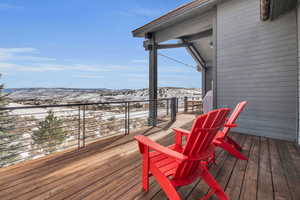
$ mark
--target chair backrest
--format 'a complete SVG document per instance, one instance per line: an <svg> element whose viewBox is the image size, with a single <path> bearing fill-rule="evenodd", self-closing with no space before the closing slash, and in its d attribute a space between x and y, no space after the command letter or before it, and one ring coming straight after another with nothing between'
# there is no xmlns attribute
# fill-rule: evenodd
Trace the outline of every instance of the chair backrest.
<svg viewBox="0 0 300 200"><path fill-rule="evenodd" d="M244 109L246 105L249 102L245 101L241 101L243 102L238 103L230 116L226 123L227 124L234 124L240 114ZM229 127L224 127L223 132L224 135L227 135L229 133L230 129Z"/></svg>
<svg viewBox="0 0 300 200"><path fill-rule="evenodd" d="M211 111L206 114L200 116L196 118L193 125L190 136L189 136L183 151L183 154L190 158L194 158L198 156L207 151L207 150L211 145L219 129L223 126L230 111L230 108L224 108ZM175 173L174 178L186 177L193 173L196 169L200 161L191 159L187 161L180 164L179 165Z"/></svg>

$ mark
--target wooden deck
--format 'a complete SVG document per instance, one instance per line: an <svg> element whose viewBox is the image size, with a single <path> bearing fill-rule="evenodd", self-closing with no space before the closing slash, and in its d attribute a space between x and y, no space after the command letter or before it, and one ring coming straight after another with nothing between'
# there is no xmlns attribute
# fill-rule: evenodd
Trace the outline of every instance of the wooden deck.
<svg viewBox="0 0 300 200"><path fill-rule="evenodd" d="M155 180L151 178L150 191L146 193L141 190L140 179L141 170L140 165L140 157L137 151L129 151L132 153L127 153L117 154L109 157L107 152L102 150L96 146L93 146L87 150L78 152L68 153L35 161L31 161L8 168L0 169L0 200L9 199L19 200L33 199L37 200L44 199L51 199L55 200L66 199L99 199L103 200L120 199L151 199L155 200L160 199L167 199ZM287 199L300 200L300 156L299 149L292 143L288 142L238 134L232 134L239 142L243 147L245 155L249 156L249 161L240 161L219 150L217 153L217 165L212 165L210 170L221 184L231 199L247 199L256 200ZM198 199L209 190L203 181L199 180L188 186L179 188L178 189L184 199ZM172 134L168 135L158 141L165 145L169 144L173 142ZM133 149L138 149L136 143L128 143L127 147ZM114 147L108 151L119 151L122 145L119 147Z"/></svg>

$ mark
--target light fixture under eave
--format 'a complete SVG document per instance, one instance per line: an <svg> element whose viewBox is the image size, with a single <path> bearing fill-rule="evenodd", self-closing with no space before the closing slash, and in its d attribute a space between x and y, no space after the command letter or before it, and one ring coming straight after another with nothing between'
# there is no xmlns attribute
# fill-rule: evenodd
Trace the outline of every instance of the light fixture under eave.
<svg viewBox="0 0 300 200"><path fill-rule="evenodd" d="M210 48L215 48L213 46L213 42L211 41L210 40L209 45Z"/></svg>

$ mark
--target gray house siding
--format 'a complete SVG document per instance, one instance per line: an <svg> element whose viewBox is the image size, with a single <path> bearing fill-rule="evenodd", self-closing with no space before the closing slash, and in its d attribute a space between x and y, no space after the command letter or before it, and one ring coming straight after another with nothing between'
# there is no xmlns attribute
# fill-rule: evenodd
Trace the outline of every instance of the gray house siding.
<svg viewBox="0 0 300 200"><path fill-rule="evenodd" d="M299 109L300 103L300 95L299 97L300 91L300 8L299 4L298 4L297 13L297 23L298 29L297 27L298 35L298 145L300 145L300 115ZM300 0L298 0L298 3L300 2Z"/></svg>
<svg viewBox="0 0 300 200"><path fill-rule="evenodd" d="M296 12L294 11L282 16L278 20L263 22L260 21L260 0L230 0L218 5L217 10L217 103L218 107L227 106L234 107L239 101L246 100L249 102L245 111L241 116L239 120L239 126L236 131L249 134L265 136L295 141L297 136L297 107L298 103L297 96L298 65L297 56L297 27Z"/></svg>
<svg viewBox="0 0 300 200"><path fill-rule="evenodd" d="M206 71L205 82L205 86L206 92L207 92L212 89L212 74L213 76L212 71L213 73L212 68L213 67L208 67Z"/></svg>

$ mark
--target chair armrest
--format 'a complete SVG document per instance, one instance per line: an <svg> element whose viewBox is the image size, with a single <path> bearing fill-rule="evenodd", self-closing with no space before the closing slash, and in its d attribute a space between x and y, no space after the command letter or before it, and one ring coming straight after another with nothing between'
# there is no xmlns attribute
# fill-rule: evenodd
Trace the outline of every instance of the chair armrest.
<svg viewBox="0 0 300 200"><path fill-rule="evenodd" d="M224 127L233 128L239 126L236 124L225 124Z"/></svg>
<svg viewBox="0 0 300 200"><path fill-rule="evenodd" d="M188 159L188 157L184 155L173 150L163 146L142 135L139 135L134 137L138 142L150 148L151 149L164 154L177 160L181 162Z"/></svg>
<svg viewBox="0 0 300 200"><path fill-rule="evenodd" d="M179 133L185 136L188 136L190 133L190 131L184 129L178 128L174 128L172 129L176 132L174 133Z"/></svg>
<svg viewBox="0 0 300 200"><path fill-rule="evenodd" d="M177 128L173 128L173 130L175 133L175 142L177 146L182 147L182 136L184 136L188 137L190 135L190 131L188 131L184 129Z"/></svg>

